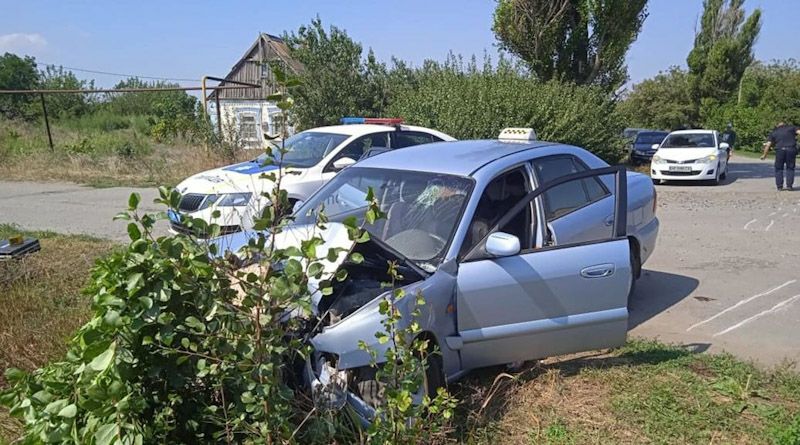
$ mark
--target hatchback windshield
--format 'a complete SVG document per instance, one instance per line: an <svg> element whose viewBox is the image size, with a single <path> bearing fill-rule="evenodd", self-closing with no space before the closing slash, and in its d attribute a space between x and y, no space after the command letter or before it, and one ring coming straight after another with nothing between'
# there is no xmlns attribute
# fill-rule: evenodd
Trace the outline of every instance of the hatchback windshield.
<svg viewBox="0 0 800 445"><path fill-rule="evenodd" d="M282 157L278 150L273 150L273 156L275 160L284 165L305 168L313 166L317 164L329 153L349 137L348 135L321 132L305 131L292 136L285 140L284 146L286 151ZM264 163L267 158L267 154L263 154L256 159L257 162Z"/></svg>
<svg viewBox="0 0 800 445"><path fill-rule="evenodd" d="M367 207L366 197L370 186L386 218L365 226L369 233L424 269L431 272L441 260L458 224L460 215L472 188L472 180L464 177L432 173L370 168L349 167L335 177L298 210L295 222L299 224L313 224L317 214L322 211L331 222L340 222L353 215L361 224Z"/></svg>
<svg viewBox="0 0 800 445"><path fill-rule="evenodd" d="M683 133L681 134L672 134L667 137L662 144L660 148L709 148L715 146L713 134L707 133Z"/></svg>
<svg viewBox="0 0 800 445"><path fill-rule="evenodd" d="M636 136L635 144L647 144L645 145L660 144L664 139L668 133L662 132L649 132L645 133L640 133Z"/></svg>

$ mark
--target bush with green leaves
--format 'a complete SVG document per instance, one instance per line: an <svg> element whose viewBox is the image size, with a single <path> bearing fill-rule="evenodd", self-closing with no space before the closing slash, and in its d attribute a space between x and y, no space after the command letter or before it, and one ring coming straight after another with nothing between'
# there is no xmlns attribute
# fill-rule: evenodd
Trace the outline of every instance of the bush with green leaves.
<svg viewBox="0 0 800 445"><path fill-rule="evenodd" d="M622 120L615 109L615 101L599 87L582 86L554 81L543 83L530 76L521 66L501 58L494 68L488 58L480 68L474 58L465 65L462 60L452 56L444 63L428 61L415 75L413 85L398 93L389 108L389 114L401 116L408 122L437 129L459 139L495 139L504 127L533 127L540 139L571 144L584 147L608 161L615 162L624 156L625 148L620 136L623 126Z"/></svg>
<svg viewBox="0 0 800 445"><path fill-rule="evenodd" d="M333 281L346 279L347 272L325 273L324 263L349 255L352 263L363 261L362 255L341 248L321 249L324 241L319 235L327 222L323 211L318 214L314 234L292 246L275 241L292 222L288 196L281 188L281 174L272 172L263 174L277 185L266 196L272 204L264 209L254 223L256 232L234 262L214 245L187 235L156 236L153 229L167 219L167 212L139 213L140 196L131 194L127 210L116 217L128 221L129 246L96 263L87 293L92 299L93 318L74 335L65 358L30 373L12 369L5 372L11 388L0 392L0 402L25 423L24 443L104 444L185 443L315 443L346 442L359 439L372 443L417 443L441 434L452 413L453 400L443 391L416 407L408 404L422 382L429 344L413 337L419 326L411 319L402 319L390 303L382 307L387 333L375 334L395 344L380 374L388 389L371 427L365 431L349 420L348 410L332 413L314 408L296 372L310 352L307 340L318 322L311 314L311 294L330 295ZM175 211L181 199L179 192L161 187L156 203ZM368 242L369 236L353 217L344 223L353 243ZM182 223L199 232L218 235L220 226L185 217ZM382 214L370 190L364 222L373 222ZM287 114L293 101L282 98ZM402 298L400 290L392 289L391 298Z"/></svg>

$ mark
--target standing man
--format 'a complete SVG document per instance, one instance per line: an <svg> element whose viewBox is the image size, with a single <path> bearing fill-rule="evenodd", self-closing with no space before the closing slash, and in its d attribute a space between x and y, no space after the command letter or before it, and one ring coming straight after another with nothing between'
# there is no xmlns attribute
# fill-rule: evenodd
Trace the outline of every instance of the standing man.
<svg viewBox="0 0 800 445"><path fill-rule="evenodd" d="M786 189L790 191L793 190L796 157L797 155L797 136L800 135L800 128L785 123L782 120L775 129L770 133L768 142L765 143L763 153L760 159L765 160L770 147L774 147L776 152L775 164L775 173L776 185L778 190L784 190L784 166L786 170Z"/></svg>
<svg viewBox="0 0 800 445"><path fill-rule="evenodd" d="M730 121L727 125L726 129L721 135L721 140L729 145L729 147L727 151L728 155L728 159L730 159L731 152L735 149L735 144L737 139L737 135L733 128L732 124Z"/></svg>

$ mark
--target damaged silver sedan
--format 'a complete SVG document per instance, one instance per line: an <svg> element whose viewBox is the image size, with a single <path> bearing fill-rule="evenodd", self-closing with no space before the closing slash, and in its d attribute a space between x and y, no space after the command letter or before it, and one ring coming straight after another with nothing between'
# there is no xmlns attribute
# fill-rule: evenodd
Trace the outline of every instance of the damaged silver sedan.
<svg viewBox="0 0 800 445"><path fill-rule="evenodd" d="M424 336L441 354L429 355L425 385L420 392L429 393L475 368L622 345L626 340L629 292L641 266L653 250L658 229L652 184L647 177L608 165L592 154L577 147L534 141L498 140L437 143L388 152L365 160L341 172L296 211L296 225L280 235L286 243L310 237L317 213L323 208L329 222L321 235L328 247L342 247L363 254L364 262L349 262L344 255L328 272L346 268L349 278L334 284L332 295L313 295L314 310L324 325L310 340L315 352L305 365L307 379L316 396L336 408L348 403L365 419L371 418L379 393L370 354L358 345L363 341L382 358L390 343L379 343L374 334L384 329L378 305L386 293L387 261L397 262L406 294L421 293L426 301L417 320ZM349 217L363 218L370 187L387 217L365 226L371 236L369 242L353 245L342 222ZM406 323L415 308L415 298L399 299L398 305Z"/></svg>

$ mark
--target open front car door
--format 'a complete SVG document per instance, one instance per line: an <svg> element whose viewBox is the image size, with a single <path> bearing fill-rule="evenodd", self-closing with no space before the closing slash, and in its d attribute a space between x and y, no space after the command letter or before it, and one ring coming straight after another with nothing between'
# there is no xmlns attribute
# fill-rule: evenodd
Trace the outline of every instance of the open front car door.
<svg viewBox="0 0 800 445"><path fill-rule="evenodd" d="M628 322L627 297L632 281L629 241L626 236L627 196L626 170L622 167L608 167L567 175L543 184L525 195L490 228L487 234L462 257L457 274L457 315L458 335L447 338L448 347L460 350L463 368L467 369L595 349L619 346L625 343ZM548 245L538 248L531 242L503 232L517 218L529 211L527 218L542 213L534 211L546 197L545 192L573 181L614 174L615 180L615 212L612 229L606 238L590 242L567 245Z"/></svg>

